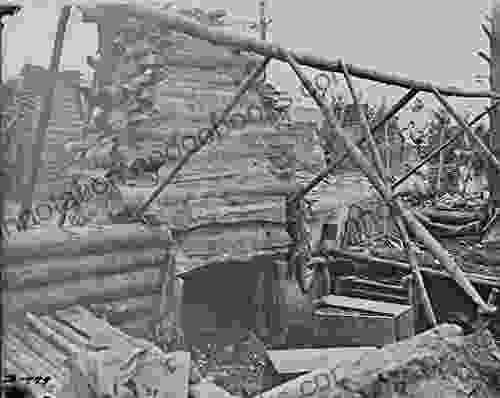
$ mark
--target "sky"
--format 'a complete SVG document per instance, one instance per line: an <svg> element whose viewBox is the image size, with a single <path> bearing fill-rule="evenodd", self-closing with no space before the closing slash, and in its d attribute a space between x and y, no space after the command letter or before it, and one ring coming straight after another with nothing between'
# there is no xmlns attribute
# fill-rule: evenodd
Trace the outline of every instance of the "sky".
<svg viewBox="0 0 500 398"><path fill-rule="evenodd" d="M453 85L469 89L488 88L487 84L480 85L474 81L474 74L488 74L488 68L485 62L475 54L479 49L488 53L489 43L480 27L490 9L490 0L461 1L451 0L315 0L303 1L281 0L268 0L267 11L273 21L269 29L268 39L291 49L302 50L333 59L343 58L344 62L444 85ZM7 78L16 74L25 62L48 66L57 24L57 19L64 1L58 0L21 0L16 3L23 5L24 9L18 16L6 18L4 42L4 74ZM80 69L87 77L90 72L85 63L85 56L95 54L97 43L95 24L81 24L78 13L73 13L66 36L61 69ZM191 5L205 9L226 9L231 15L255 20L258 13L258 0L179 0L180 6ZM356 80L356 84L365 90L368 102L379 103L384 95L390 104L403 94L405 90L368 81ZM270 77L273 82L294 96L298 93L296 77L284 63L272 62L270 69ZM460 111L469 110L479 112L489 101L482 99L451 100ZM433 106L434 102L430 94L420 96L428 106Z"/></svg>

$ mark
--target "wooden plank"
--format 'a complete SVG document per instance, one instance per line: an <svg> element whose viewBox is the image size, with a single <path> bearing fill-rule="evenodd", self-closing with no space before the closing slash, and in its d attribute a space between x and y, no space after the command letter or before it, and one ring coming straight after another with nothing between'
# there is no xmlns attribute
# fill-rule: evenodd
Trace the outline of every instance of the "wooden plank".
<svg viewBox="0 0 500 398"><path fill-rule="evenodd" d="M49 363L32 351L27 347L23 344L22 340L11 334L7 334L6 342L8 347L16 353L23 362L30 363L37 370L28 376L51 376L52 378L56 378L62 374L60 369L54 369Z"/></svg>
<svg viewBox="0 0 500 398"><path fill-rule="evenodd" d="M321 368L335 368L342 362L346 360L352 361L359 358L369 351L378 349L375 347L334 347L336 348L313 349L276 350L268 350L266 352L274 367L280 374L309 372Z"/></svg>
<svg viewBox="0 0 500 398"><path fill-rule="evenodd" d="M68 359L66 355L59 351L45 340L26 327L26 325L20 326L12 324L9 324L6 330L6 334L10 334L22 338L23 344L25 345L38 356L45 359L53 369L63 369L65 360Z"/></svg>
<svg viewBox="0 0 500 398"><path fill-rule="evenodd" d="M320 299L321 303L329 306L348 309L372 312L375 314L381 314L393 316L398 316L405 312L411 310L410 306L384 302L380 301L376 301L337 295L329 295Z"/></svg>
<svg viewBox="0 0 500 398"><path fill-rule="evenodd" d="M96 345L108 346L119 351L130 352L137 348L152 347L152 343L145 341L138 340L126 335L122 330L111 326L107 321L96 317L88 310L81 306L76 306L60 311L59 316L70 322L75 327L91 336L92 343Z"/></svg>
<svg viewBox="0 0 500 398"><path fill-rule="evenodd" d="M316 346L329 347L346 346L344 347L361 346L371 346L380 347L397 341L397 337L395 327L395 320L389 316L371 315L350 315L347 313L339 314L325 309L325 310L315 310L315 317L317 321L315 332L315 342Z"/></svg>

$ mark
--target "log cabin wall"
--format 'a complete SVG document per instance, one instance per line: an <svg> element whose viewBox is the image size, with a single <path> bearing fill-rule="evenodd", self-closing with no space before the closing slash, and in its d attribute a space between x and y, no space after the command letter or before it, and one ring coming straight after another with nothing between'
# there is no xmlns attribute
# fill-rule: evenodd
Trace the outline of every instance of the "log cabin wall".
<svg viewBox="0 0 500 398"><path fill-rule="evenodd" d="M104 314L112 318L114 323L118 322L123 305L134 301L147 302L147 307L142 306L142 312L133 306L125 307L138 318L150 319L158 305L162 269L165 265L170 235L160 228L151 229L141 225L118 225L100 226L90 225L85 227L70 227L71 234L54 226L47 226L15 234L10 237L5 252L5 275L6 287L2 292L6 309L4 313L7 323L14 322L26 312L44 315L79 304L95 310L100 315Z"/></svg>
<svg viewBox="0 0 500 398"><path fill-rule="evenodd" d="M281 245L288 240L284 231L284 197L294 189L300 180L304 181L312 176L311 169L318 170L324 163L314 130L314 123L297 122L288 129L277 129L269 121L248 123L245 128L231 129L221 141L217 140L193 157L153 207L161 217L176 228L185 229L198 226L195 231L184 236L183 247L190 258L206 260L225 254L229 256ZM197 133L198 129L209 127L210 113L222 111L236 92L239 84L248 72L260 62L259 58L244 54L237 54L229 49L176 32L162 29L161 38L168 43L162 50L161 81L154 86L154 98L160 114L156 121L147 120L137 127L123 132L123 140L128 146L128 158L147 156L164 147L166 141L178 144L184 136ZM121 58L114 66L109 64L116 60L103 47L101 57L102 65L95 71L102 81L111 82L129 81L129 76L134 74L138 64ZM112 17L98 7L92 12L84 13L84 22L97 24L101 43L107 43L126 29L130 36L130 26L112 26ZM298 157L299 175L296 180L286 180L272 171L272 163L279 163L281 157ZM233 113L245 113L250 105L262 108L262 99L255 88L250 88ZM136 198L137 203L146 198L152 188L135 188L123 187L124 196ZM176 163L175 159L167 162L161 175L166 175ZM133 26L144 35L140 20L134 20ZM211 24L198 15L198 21ZM151 36L158 27L151 27ZM189 14L185 9L178 12Z"/></svg>

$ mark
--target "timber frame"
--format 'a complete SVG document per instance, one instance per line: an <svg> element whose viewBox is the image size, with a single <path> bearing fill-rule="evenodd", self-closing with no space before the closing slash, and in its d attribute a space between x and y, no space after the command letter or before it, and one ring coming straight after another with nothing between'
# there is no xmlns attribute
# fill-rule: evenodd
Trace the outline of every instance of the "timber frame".
<svg viewBox="0 0 500 398"><path fill-rule="evenodd" d="M500 173L500 162L483 141L458 114L444 97L449 96L475 98L489 98L498 101L473 120L472 125L500 105L500 93L489 91L470 91L452 87L443 87L427 82L414 80L398 75L385 73L346 63L342 60L332 60L306 53L289 50L275 43L235 34L202 24L167 10L154 6L147 6L137 1L129 1L125 4L100 3L91 6L85 5L77 6L85 13L85 22L96 22L104 35L100 38L100 50L104 56L102 60L103 80L109 79L113 66L105 47L111 46L112 36L130 16L138 16L142 19L211 43L261 55L265 59L243 81L231 102L211 124L210 132L202 142L183 156L165 179L151 194L137 212L138 217L172 181L189 159L205 145L213 141L218 129L244 94L262 74L271 59L287 63L295 73L307 92L319 107L331 132L342 140L347 150L309 183L287 198L290 203L302 200L308 192L325 178L348 157L360 168L391 211L402 237L412 272L416 279L428 319L435 326L436 320L422 278L414 251L414 244L409 238L410 234L416 237L446 269L451 276L473 301L481 313L493 314L498 309L484 301L452 257L403 204L400 200L393 196L393 190L429 160L457 141L458 136L465 132L480 148L484 156L495 169ZM432 93L460 127L462 131L440 146L397 182L391 184L381 162L381 156L373 133L380 129L407 104L419 92ZM360 111L364 133L364 138L358 142L354 142L322 99L302 70L302 66L312 67L316 70L343 74L349 86L354 102ZM351 76L405 88L409 90L378 122L370 126L352 89ZM371 163L360 147L367 142L375 164Z"/></svg>

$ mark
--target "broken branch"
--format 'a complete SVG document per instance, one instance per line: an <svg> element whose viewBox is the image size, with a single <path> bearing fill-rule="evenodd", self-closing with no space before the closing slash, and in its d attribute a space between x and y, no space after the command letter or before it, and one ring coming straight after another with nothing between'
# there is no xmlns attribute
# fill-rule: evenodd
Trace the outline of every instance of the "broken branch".
<svg viewBox="0 0 500 398"><path fill-rule="evenodd" d="M477 55L487 62L489 64L491 64L491 60L489 56L484 52L481 50L477 52Z"/></svg>
<svg viewBox="0 0 500 398"><path fill-rule="evenodd" d="M492 34L491 32L485 24L481 24L481 27L483 31L491 42L492 39Z"/></svg>

